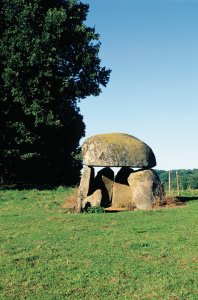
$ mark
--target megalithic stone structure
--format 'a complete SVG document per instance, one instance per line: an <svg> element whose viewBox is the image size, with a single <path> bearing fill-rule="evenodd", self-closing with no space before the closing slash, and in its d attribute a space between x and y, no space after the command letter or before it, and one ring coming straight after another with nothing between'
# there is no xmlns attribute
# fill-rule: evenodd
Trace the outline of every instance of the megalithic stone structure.
<svg viewBox="0 0 198 300"><path fill-rule="evenodd" d="M77 206L78 212L82 211L82 202L84 207L86 204L93 205L100 202L104 207L113 206L118 207L119 205L126 206L134 205L139 209L150 209L155 198L155 195L161 198L160 191L160 181L155 171L150 169L156 166L156 158L151 148L142 141L131 135L122 133L110 133L106 134L99 134L86 139L82 146L82 152L84 165L79 189ZM110 167L122 167L114 180L112 176L113 172L109 171ZM101 171L101 175L94 176L94 167L106 167ZM133 172L133 168L140 168L139 172L143 172L145 173L139 173L140 182L138 182L136 172ZM127 201L124 200L127 194ZM97 200L97 195L101 198ZM143 170L151 170L147 172ZM110 174L109 178L106 174ZM146 183L147 188L144 187ZM151 197L152 192L154 196ZM142 201L138 198L140 196Z"/></svg>
<svg viewBox="0 0 198 300"><path fill-rule="evenodd" d="M84 166L82 172L82 174L79 188L78 192L77 207L77 212L81 212L82 205L82 201L88 196L91 189L92 183L94 179L94 167Z"/></svg>

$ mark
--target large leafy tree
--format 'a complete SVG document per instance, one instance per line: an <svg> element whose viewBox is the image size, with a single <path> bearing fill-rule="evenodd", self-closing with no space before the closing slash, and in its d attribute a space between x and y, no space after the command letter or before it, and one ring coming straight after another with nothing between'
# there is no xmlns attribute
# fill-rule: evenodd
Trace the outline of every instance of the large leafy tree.
<svg viewBox="0 0 198 300"><path fill-rule="evenodd" d="M78 105L79 101L90 95L99 95L101 91L101 85L105 87L109 80L110 70L100 66L99 51L100 46L99 37L94 28L87 27L85 23L89 6L76 0L0 0L0 65L1 69L0 84L0 96L1 106L0 110L1 124L0 134L1 146L1 178L5 180L33 182L75 184L78 180L81 163L78 159L79 141L85 132L85 126Z"/></svg>

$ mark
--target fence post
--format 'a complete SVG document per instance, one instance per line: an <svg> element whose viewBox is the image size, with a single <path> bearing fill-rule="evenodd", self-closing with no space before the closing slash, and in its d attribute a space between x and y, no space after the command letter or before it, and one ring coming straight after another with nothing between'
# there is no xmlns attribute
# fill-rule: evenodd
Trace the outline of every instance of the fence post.
<svg viewBox="0 0 198 300"><path fill-rule="evenodd" d="M168 173L169 172L168 180L169 192L169 197L171 193L171 172L169 169Z"/></svg>
<svg viewBox="0 0 198 300"><path fill-rule="evenodd" d="M178 171L176 171L176 175L177 189L177 195L178 197L180 193L179 184L179 178Z"/></svg>

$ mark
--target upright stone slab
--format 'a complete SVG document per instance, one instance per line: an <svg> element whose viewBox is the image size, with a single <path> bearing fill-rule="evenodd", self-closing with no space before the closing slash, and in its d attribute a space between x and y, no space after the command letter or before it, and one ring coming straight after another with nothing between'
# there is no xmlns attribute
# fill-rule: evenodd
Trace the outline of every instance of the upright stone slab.
<svg viewBox="0 0 198 300"><path fill-rule="evenodd" d="M131 190L132 197L132 201L138 209L145 210L150 209L152 208L152 204L156 198L157 197L161 198L162 196L160 187L161 185L160 180L157 174L154 170L140 170L130 174L128 180Z"/></svg>
<svg viewBox="0 0 198 300"><path fill-rule="evenodd" d="M101 134L93 136L89 138L83 143L82 148L82 152L83 156L84 164L90 166L110 166L117 167L128 166L140 168L150 168L156 166L156 161L155 156L151 148L143 142L135 137L127 134L119 133L112 133L110 134Z"/></svg>
<svg viewBox="0 0 198 300"><path fill-rule="evenodd" d="M94 168L92 167L84 166L82 172L82 174L79 188L78 192L77 207L77 212L80 212L82 207L82 203L83 199L87 197L88 196L91 189L92 183L93 185L94 175Z"/></svg>
<svg viewBox="0 0 198 300"><path fill-rule="evenodd" d="M82 209L85 210L89 207L97 206L101 206L102 198L102 191L99 189L97 189L94 193L84 199L83 198L82 205Z"/></svg>
<svg viewBox="0 0 198 300"><path fill-rule="evenodd" d="M116 175L113 187L112 207L115 208L126 208L132 205L132 197L131 190L128 183L128 179L129 175L134 171L131 168L127 167L122 167Z"/></svg>
<svg viewBox="0 0 198 300"><path fill-rule="evenodd" d="M112 208L125 208L129 207L132 203L132 197L130 188L128 185L124 185L119 183L114 182L113 189L112 206L111 204Z"/></svg>
<svg viewBox="0 0 198 300"><path fill-rule="evenodd" d="M109 207L111 204L113 187L114 179L114 173L112 169L108 167L100 170L97 174L94 180L94 189L100 189L102 192L102 197L101 206L104 207Z"/></svg>

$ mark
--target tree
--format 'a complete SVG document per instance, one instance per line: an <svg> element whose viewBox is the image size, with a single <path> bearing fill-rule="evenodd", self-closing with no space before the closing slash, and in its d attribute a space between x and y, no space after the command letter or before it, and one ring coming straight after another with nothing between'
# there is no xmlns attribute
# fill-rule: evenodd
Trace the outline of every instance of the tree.
<svg viewBox="0 0 198 300"><path fill-rule="evenodd" d="M178 171L179 177L180 190L185 190L190 188L193 189L198 189L198 169L192 169L194 170L186 169L181 169L177 170L171 170L171 187L174 191L177 187L176 176L176 171ZM159 176L161 181L164 185L166 190L168 189L168 171L162 170L156 170Z"/></svg>
<svg viewBox="0 0 198 300"><path fill-rule="evenodd" d="M92 95L96 96L100 94L101 86L107 86L111 70L100 66L99 52L100 46L99 37L94 28L87 27L85 23L88 12L89 6L76 0L1 0L0 15L1 20L0 31L0 53L1 75L0 79L1 121L0 137L2 145L1 150L2 161L1 166L1 177L6 181L20 181L33 182L74 184L78 182L81 163L77 158L79 151L79 140L85 133L85 125L78 106L80 100Z"/></svg>

